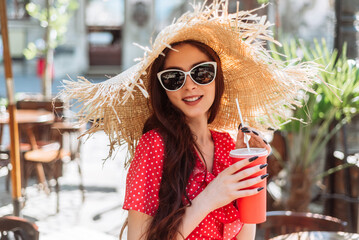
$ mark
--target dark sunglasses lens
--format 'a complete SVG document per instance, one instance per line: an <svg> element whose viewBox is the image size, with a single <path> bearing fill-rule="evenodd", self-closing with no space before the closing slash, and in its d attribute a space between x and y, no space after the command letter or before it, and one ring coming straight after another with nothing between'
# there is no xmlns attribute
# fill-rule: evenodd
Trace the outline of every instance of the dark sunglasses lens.
<svg viewBox="0 0 359 240"><path fill-rule="evenodd" d="M211 82L214 79L215 75L215 69L214 65L210 64L203 64L196 67L192 70L190 74L193 80L197 82L199 84L207 84Z"/></svg>
<svg viewBox="0 0 359 240"><path fill-rule="evenodd" d="M177 71L169 71L161 74L160 77L162 83L165 88L169 90L174 90L179 89L182 85L184 81L185 77L185 74L181 72Z"/></svg>

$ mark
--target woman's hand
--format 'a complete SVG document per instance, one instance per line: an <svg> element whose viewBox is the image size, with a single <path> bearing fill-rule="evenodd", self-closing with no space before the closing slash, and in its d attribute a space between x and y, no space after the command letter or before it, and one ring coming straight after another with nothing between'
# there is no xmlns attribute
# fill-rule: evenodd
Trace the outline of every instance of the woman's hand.
<svg viewBox="0 0 359 240"><path fill-rule="evenodd" d="M264 139L260 133L254 129L249 127L242 127L242 125L240 124L237 137L236 148L246 148L246 144L244 140L244 138L245 134L250 136L249 145L251 147L260 148L264 148L269 152L267 153L271 153L271 148L269 144Z"/></svg>
<svg viewBox="0 0 359 240"><path fill-rule="evenodd" d="M259 157L257 156L249 158L236 162L218 174L216 178L211 182L208 185L199 195L206 204L208 208L208 213L212 211L228 204L236 199L253 195L257 193L262 190L262 188L246 189L245 191L244 189L249 187L262 181L268 175L264 175L243 180L244 179L258 172L268 165L265 164L261 165L257 165L243 170L243 168Z"/></svg>

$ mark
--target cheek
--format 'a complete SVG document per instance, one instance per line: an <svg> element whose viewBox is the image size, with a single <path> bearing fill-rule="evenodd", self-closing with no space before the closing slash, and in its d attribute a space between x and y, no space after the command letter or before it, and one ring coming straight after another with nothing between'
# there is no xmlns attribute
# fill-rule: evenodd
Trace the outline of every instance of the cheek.
<svg viewBox="0 0 359 240"><path fill-rule="evenodd" d="M175 105L175 101L177 97L176 96L176 92L172 92L166 91L166 94L170 102Z"/></svg>
<svg viewBox="0 0 359 240"><path fill-rule="evenodd" d="M215 95L216 95L216 91L215 82L214 83L211 87L210 91L211 99L212 102L211 105L214 103Z"/></svg>

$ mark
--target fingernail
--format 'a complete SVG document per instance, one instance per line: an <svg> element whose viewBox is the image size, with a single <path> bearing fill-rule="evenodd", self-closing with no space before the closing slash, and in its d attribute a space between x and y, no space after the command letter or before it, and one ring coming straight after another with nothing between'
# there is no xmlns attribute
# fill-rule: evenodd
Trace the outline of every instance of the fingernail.
<svg viewBox="0 0 359 240"><path fill-rule="evenodd" d="M249 129L247 127L243 127L242 130L243 131L244 130L245 131Z"/></svg>
<svg viewBox="0 0 359 240"><path fill-rule="evenodd" d="M264 187L261 187L257 189L258 192L264 189Z"/></svg>
<svg viewBox="0 0 359 240"><path fill-rule="evenodd" d="M267 146L268 144L268 142L267 141L263 139L263 141Z"/></svg>
<svg viewBox="0 0 359 240"><path fill-rule="evenodd" d="M257 159L258 157L259 156L255 156L250 158L249 157L249 162L251 162Z"/></svg>
<svg viewBox="0 0 359 240"><path fill-rule="evenodd" d="M266 163L261 165L260 164L260 169L262 169L268 166L268 164Z"/></svg>
<svg viewBox="0 0 359 240"><path fill-rule="evenodd" d="M240 123L238 127L238 130L241 129L242 125L242 123Z"/></svg>
<svg viewBox="0 0 359 240"><path fill-rule="evenodd" d="M261 178L262 179L263 179L269 176L268 172L267 174L262 175Z"/></svg>
<svg viewBox="0 0 359 240"><path fill-rule="evenodd" d="M259 134L255 131L252 130L252 131L255 135L259 136Z"/></svg>
<svg viewBox="0 0 359 240"><path fill-rule="evenodd" d="M243 128L240 130L244 133L250 133L252 131L248 130L243 130Z"/></svg>

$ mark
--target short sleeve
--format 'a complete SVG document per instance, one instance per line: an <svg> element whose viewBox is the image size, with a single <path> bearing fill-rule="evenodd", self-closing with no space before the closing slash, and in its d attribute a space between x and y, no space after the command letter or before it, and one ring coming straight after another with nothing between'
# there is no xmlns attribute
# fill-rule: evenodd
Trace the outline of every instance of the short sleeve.
<svg viewBox="0 0 359 240"><path fill-rule="evenodd" d="M135 210L151 216L154 216L158 208L159 202L158 194L159 192L162 175L162 170L164 154L164 146L163 141L159 133L154 130L151 130L142 136L137 146L134 158L131 163L126 181L126 188L125 199L123 209L128 210Z"/></svg>

